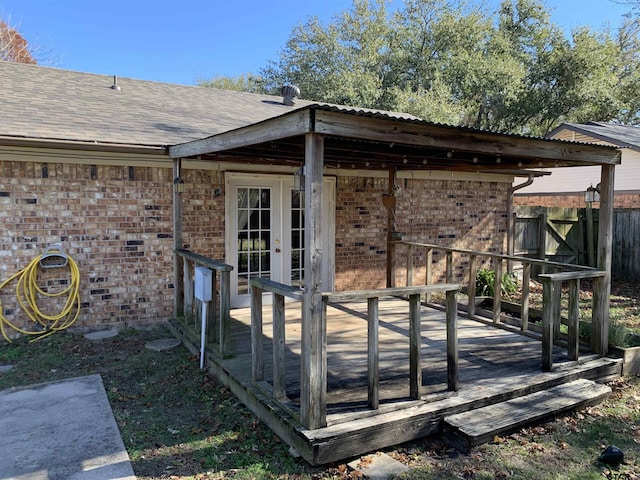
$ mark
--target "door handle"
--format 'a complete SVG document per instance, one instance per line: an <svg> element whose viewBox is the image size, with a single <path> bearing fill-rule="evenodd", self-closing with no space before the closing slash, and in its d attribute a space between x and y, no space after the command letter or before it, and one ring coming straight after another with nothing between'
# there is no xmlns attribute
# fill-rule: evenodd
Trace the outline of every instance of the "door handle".
<svg viewBox="0 0 640 480"><path fill-rule="evenodd" d="M275 251L275 253L281 253L281 249L280 248L276 248Z"/></svg>

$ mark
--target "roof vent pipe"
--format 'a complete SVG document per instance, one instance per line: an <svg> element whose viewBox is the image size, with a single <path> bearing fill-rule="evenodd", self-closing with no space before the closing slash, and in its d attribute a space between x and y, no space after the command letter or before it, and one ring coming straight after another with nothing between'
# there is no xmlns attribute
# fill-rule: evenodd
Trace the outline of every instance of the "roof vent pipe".
<svg viewBox="0 0 640 480"><path fill-rule="evenodd" d="M300 95L300 89L296 86L290 85L286 85L281 88L281 93L283 97L283 104L289 106L293 106L295 103L294 99Z"/></svg>
<svg viewBox="0 0 640 480"><path fill-rule="evenodd" d="M118 84L117 80L117 76L114 75L113 78L113 84L110 88L117 91L121 91L121 87Z"/></svg>

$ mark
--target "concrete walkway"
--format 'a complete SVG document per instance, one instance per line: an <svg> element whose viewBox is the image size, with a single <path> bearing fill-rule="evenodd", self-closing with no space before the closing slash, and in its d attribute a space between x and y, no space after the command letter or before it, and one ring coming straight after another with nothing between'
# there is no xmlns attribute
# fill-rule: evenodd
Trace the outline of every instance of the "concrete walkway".
<svg viewBox="0 0 640 480"><path fill-rule="evenodd" d="M99 375L92 375L72 379L0 391L0 474L0 480L135 480L134 473Z"/></svg>

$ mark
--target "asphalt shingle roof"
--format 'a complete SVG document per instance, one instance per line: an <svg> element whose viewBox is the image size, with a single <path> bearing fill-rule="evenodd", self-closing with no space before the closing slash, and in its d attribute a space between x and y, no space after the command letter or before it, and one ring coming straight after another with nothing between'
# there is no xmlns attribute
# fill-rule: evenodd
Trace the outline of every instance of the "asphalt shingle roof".
<svg viewBox="0 0 640 480"><path fill-rule="evenodd" d="M0 136L147 146L159 146L186 142L244 126L283 114L312 102L297 100L293 107L283 105L280 97L122 78L117 78L121 91L113 90L113 76L93 74L0 61Z"/></svg>
<svg viewBox="0 0 640 480"><path fill-rule="evenodd" d="M601 122L590 122L586 124L580 124L568 123L564 125L586 133L594 134L593 135L604 140L608 140L612 143L620 147L640 149L640 127L636 126L613 124Z"/></svg>

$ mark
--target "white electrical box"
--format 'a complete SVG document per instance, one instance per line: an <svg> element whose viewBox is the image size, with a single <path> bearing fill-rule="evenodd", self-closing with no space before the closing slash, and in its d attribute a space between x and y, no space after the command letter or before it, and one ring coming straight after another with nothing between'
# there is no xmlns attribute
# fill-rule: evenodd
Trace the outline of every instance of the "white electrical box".
<svg viewBox="0 0 640 480"><path fill-rule="evenodd" d="M195 267L195 278L194 293L196 298L204 302L212 301L212 270L204 267Z"/></svg>

